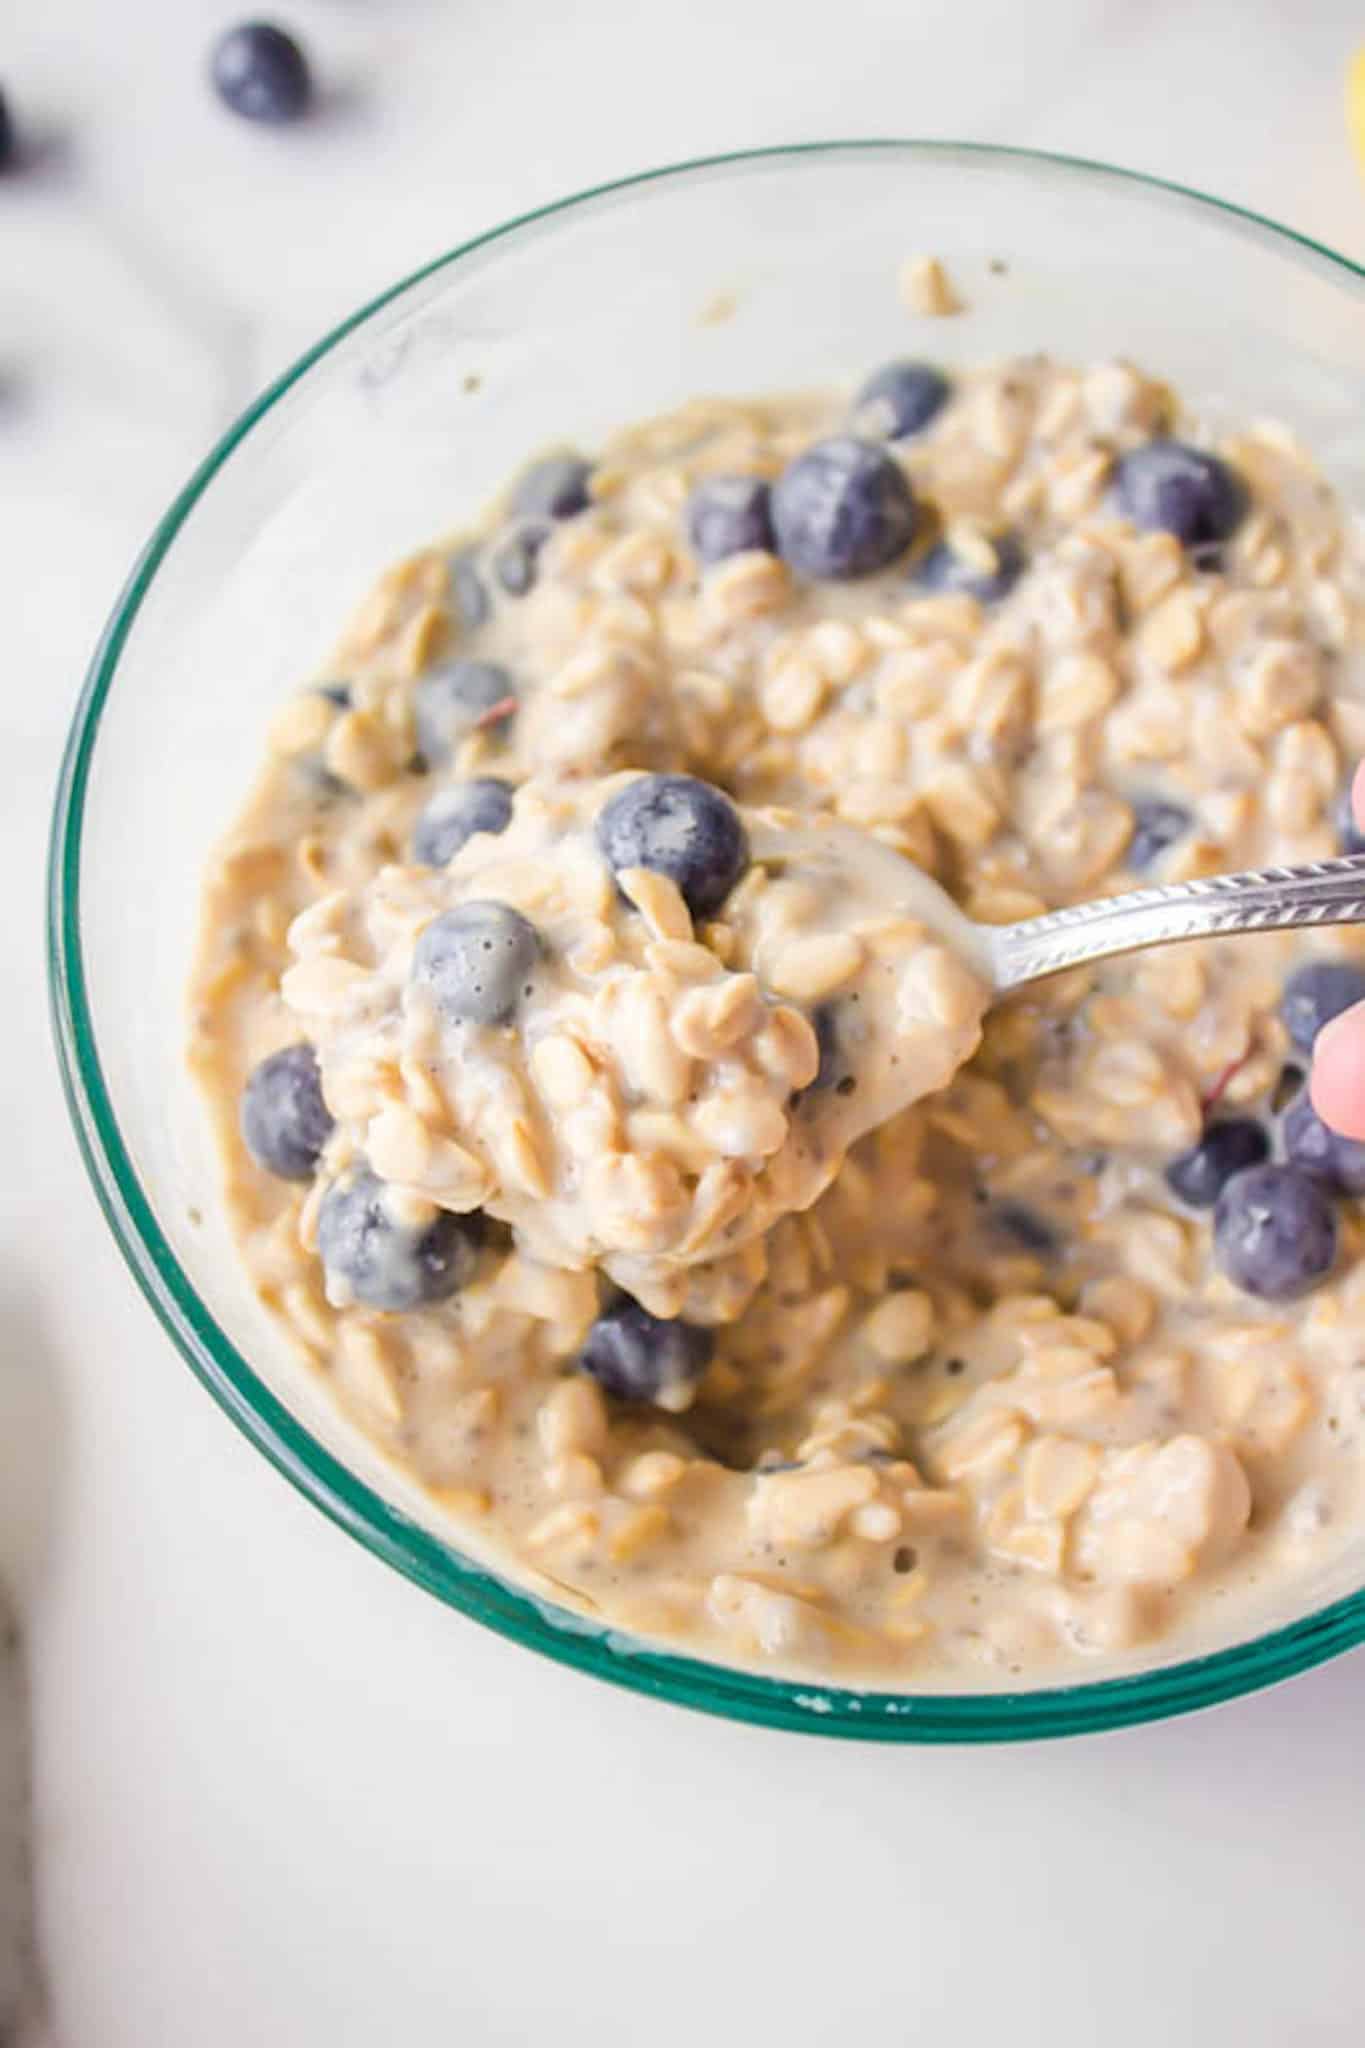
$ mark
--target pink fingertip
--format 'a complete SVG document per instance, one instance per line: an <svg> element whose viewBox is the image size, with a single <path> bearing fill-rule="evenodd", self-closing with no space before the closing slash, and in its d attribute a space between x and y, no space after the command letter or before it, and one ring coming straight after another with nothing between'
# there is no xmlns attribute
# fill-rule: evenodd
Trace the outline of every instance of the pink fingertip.
<svg viewBox="0 0 1365 2048"><path fill-rule="evenodd" d="M1365 1139L1365 1004L1360 1004L1334 1018L1319 1032L1314 1045L1310 1089L1313 1106L1326 1123L1341 1134L1356 1139Z"/></svg>

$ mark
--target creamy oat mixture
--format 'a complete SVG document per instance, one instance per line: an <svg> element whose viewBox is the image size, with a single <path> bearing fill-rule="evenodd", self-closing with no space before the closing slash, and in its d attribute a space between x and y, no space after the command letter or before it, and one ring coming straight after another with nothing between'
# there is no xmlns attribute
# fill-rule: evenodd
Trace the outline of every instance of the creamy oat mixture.
<svg viewBox="0 0 1365 2048"><path fill-rule="evenodd" d="M561 1604L728 1661L891 1684L983 1683L1131 1650L1196 1627L1213 1602L1281 1598L1359 1532L1365 1437L1365 1279L1358 1261L1365 1155L1322 1130L1299 1092L1313 1029L1365 986L1359 942L1342 932L1194 945L1069 973L990 1010L959 913L990 924L1127 886L1339 851L1342 785L1365 746L1361 539L1305 453L1270 424L1212 442L1167 390L1121 362L1081 371L1037 356L946 378L922 364L891 364L858 393L697 404L620 434L594 461L554 456L525 473L479 534L399 563L362 607L323 677L281 708L262 778L209 875L191 1050L222 1140L229 1208L254 1283L357 1420L486 1551Z"/></svg>

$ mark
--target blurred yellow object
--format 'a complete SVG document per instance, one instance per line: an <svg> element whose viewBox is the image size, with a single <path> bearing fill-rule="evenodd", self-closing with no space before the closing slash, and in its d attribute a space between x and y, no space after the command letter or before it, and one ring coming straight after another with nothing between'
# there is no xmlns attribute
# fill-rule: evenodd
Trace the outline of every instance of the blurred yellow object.
<svg viewBox="0 0 1365 2048"><path fill-rule="evenodd" d="M1365 172L1365 44L1353 56L1348 69L1346 87L1346 103L1347 123L1353 148L1360 168Z"/></svg>

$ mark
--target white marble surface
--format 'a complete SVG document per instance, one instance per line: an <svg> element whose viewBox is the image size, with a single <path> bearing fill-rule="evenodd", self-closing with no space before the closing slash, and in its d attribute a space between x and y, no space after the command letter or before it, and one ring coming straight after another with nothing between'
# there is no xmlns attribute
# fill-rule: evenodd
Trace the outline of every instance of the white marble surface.
<svg viewBox="0 0 1365 2048"><path fill-rule="evenodd" d="M1365 200L1341 132L1341 71L1364 21L1346 0L840 0L576 0L285 0L332 89L324 116L302 132L272 136L233 123L201 89L202 51L226 10L205 0L5 0L0 60L14 104L47 141L32 175L0 185L0 712L6 779L0 833L12 890L0 1060L0 1568L24 1610L32 1711L40 1945L50 2010L33 2035L72 2048L368 2048L379 2040L614 2044L885 2039L1116 2047L1323 2048L1362 2036L1360 1815L1365 1797L1365 1657L1192 1721L1072 1745L986 1753L889 1753L745 1732L594 1687L461 1622L359 1552L275 1478L200 1393L132 1291L78 1168L47 1045L37 898L51 781L84 661L132 553L171 491L249 393L344 309L444 245L542 198L675 155L825 133L974 135L1098 154L1212 188L1365 255Z"/></svg>

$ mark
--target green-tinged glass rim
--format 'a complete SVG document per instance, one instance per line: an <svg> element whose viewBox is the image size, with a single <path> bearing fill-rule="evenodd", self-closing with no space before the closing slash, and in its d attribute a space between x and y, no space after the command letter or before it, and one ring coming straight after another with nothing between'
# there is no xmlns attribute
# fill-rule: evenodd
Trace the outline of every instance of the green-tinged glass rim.
<svg viewBox="0 0 1365 2048"><path fill-rule="evenodd" d="M1304 235L1176 183L1077 158L983 144L880 139L804 143L700 158L610 182L527 213L433 260L347 317L262 393L228 430L171 505L139 557L95 652L65 749L55 808L48 871L49 988L62 1079L80 1147L109 1226L143 1293L191 1368L247 1437L300 1491L371 1551L450 1605L521 1644L618 1685L735 1720L849 1738L936 1743L1055 1737L1162 1718L1266 1686L1365 1641L1365 1589L1243 1644L1141 1674L1012 1693L890 1693L774 1678L658 1650L543 1603L491 1575L394 1508L321 1444L274 1395L210 1315L160 1227L135 1171L104 1079L90 1005L81 940L81 857L86 798L100 721L133 623L174 540L218 473L251 431L343 339L403 294L504 238L641 187L714 175L734 168L875 155L971 168L983 164L1056 179L1113 184L1218 217L1238 235L1279 246L1359 291L1365 270Z"/></svg>

